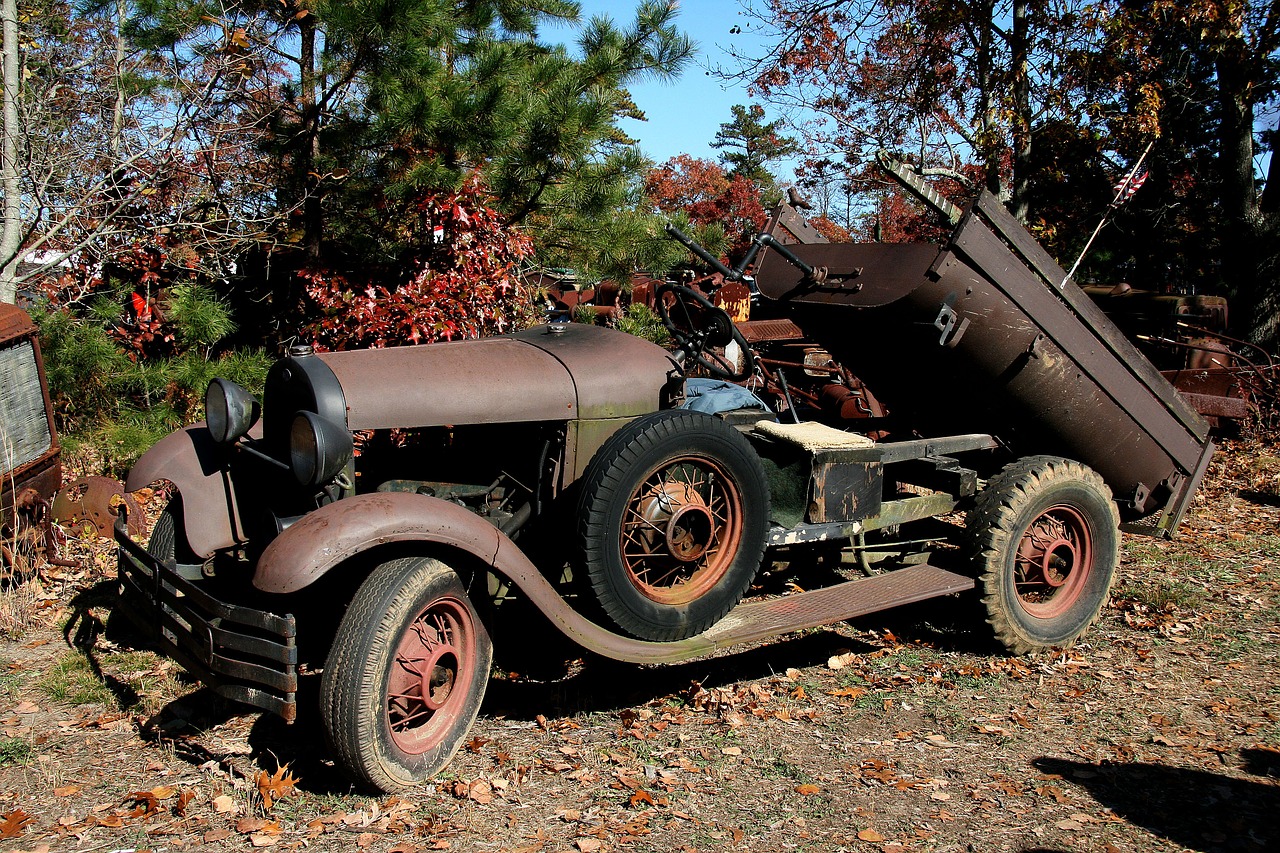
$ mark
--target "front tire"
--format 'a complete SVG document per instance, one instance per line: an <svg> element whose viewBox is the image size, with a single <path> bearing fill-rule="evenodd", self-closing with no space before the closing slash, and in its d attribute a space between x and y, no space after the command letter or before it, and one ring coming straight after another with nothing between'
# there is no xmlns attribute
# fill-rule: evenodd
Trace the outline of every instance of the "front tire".
<svg viewBox="0 0 1280 853"><path fill-rule="evenodd" d="M1097 620L1109 594L1119 556L1119 517L1108 487L1097 473L1078 462L1040 455L1007 465L979 494L966 522L987 620L997 640L1015 654L1070 646Z"/></svg>
<svg viewBox="0 0 1280 853"><path fill-rule="evenodd" d="M745 438L717 417L696 411L670 410L637 419L614 435L597 454L585 475L579 516L582 551L593 588L605 612L626 632L649 641L673 641L699 634L726 615L741 599L760 565L765 543L769 510L769 492L760 459Z"/></svg>
<svg viewBox="0 0 1280 853"><path fill-rule="evenodd" d="M360 587L339 626L321 678L321 708L328 742L335 761L356 783L388 794L426 781L446 766L461 746L479 712L489 677L492 654L490 639L455 571L436 559L413 557L392 560L379 566Z"/></svg>
<svg viewBox="0 0 1280 853"><path fill-rule="evenodd" d="M193 553L187 541L185 531L185 520L181 496L175 496L161 511L153 527L146 549L149 554L185 579L199 581L203 576L201 568L202 560Z"/></svg>

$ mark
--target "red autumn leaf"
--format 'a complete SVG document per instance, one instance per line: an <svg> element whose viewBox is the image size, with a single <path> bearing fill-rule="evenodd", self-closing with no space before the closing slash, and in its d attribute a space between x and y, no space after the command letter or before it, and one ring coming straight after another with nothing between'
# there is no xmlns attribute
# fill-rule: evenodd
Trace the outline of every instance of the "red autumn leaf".
<svg viewBox="0 0 1280 853"><path fill-rule="evenodd" d="M129 794L125 803L132 803L134 807L128 816L132 818L148 817L157 813L160 807L158 798L148 791L137 791Z"/></svg>
<svg viewBox="0 0 1280 853"><path fill-rule="evenodd" d="M654 798L646 791L642 790L635 790L629 799L629 807L636 808L642 805L654 805Z"/></svg>
<svg viewBox="0 0 1280 853"><path fill-rule="evenodd" d="M295 792L295 786L298 780L289 771L289 764L279 766L275 774L269 774L265 771L259 771L255 778L257 789L262 799L264 808L269 810L273 805L274 800L280 799Z"/></svg>
<svg viewBox="0 0 1280 853"><path fill-rule="evenodd" d="M19 808L0 815L0 838L15 838L21 836L25 828L36 821L33 817Z"/></svg>

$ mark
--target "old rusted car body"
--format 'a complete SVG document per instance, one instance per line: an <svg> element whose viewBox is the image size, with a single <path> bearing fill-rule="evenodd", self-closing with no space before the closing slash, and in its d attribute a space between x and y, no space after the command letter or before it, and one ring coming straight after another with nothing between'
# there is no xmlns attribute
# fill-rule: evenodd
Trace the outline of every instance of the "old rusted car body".
<svg viewBox="0 0 1280 853"><path fill-rule="evenodd" d="M560 632L591 651L628 662L664 662L980 586L996 637L1014 652L1070 644L1099 615L1117 562L1118 525L1151 535L1172 536L1213 453L1205 424L1013 221L991 197L981 197L945 246L770 245L758 268L760 291L853 372L832 372L835 384L857 376L888 402L894 417L868 436L844 421L785 423L726 387L735 402L705 411L682 408L693 364L738 380L753 374L751 342L705 295L670 287L656 300L679 344L674 352L603 327L556 323L486 340L342 353L295 351L272 367L261 402L225 380L215 380L205 401L211 418L164 438L130 472L129 490L166 480L174 497L145 548L119 520L121 606L163 649L221 694L295 718L300 676L322 669L320 712L337 762L364 786L390 791L421 781L448 762L479 708L491 655L488 626L505 618L483 606L496 581L529 600ZM860 570L804 591L738 603L767 555L856 551ZM958 509L968 514L964 553L977 569L910 558L871 567L867 555L902 530L895 552L921 540L907 531ZM567 590L560 582L566 564L591 585ZM742 350L748 367L731 367L719 347Z"/></svg>
<svg viewBox="0 0 1280 853"><path fill-rule="evenodd" d="M0 303L0 399L0 530L5 544L15 535L20 516L43 516L61 482L61 454L45 378L37 328L27 313L15 305Z"/></svg>

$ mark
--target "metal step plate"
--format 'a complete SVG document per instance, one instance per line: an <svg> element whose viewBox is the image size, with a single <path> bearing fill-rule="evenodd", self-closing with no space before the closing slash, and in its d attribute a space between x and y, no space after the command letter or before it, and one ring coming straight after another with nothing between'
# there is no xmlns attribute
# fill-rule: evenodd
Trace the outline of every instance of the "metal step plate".
<svg viewBox="0 0 1280 853"><path fill-rule="evenodd" d="M854 580L832 586L777 598L741 604L700 636L720 648L740 643L760 640L777 635L836 622L898 606L971 589L974 585L973 579L926 564L918 564L872 577Z"/></svg>

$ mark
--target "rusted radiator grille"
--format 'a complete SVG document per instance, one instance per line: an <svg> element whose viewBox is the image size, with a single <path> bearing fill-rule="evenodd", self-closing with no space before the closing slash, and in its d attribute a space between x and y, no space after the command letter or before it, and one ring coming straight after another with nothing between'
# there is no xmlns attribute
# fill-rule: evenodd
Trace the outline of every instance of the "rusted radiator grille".
<svg viewBox="0 0 1280 853"><path fill-rule="evenodd" d="M0 348L0 387L5 395L4 405L0 407L0 472L12 471L36 459L50 449L52 444L33 344L30 340L23 340L13 345Z"/></svg>

